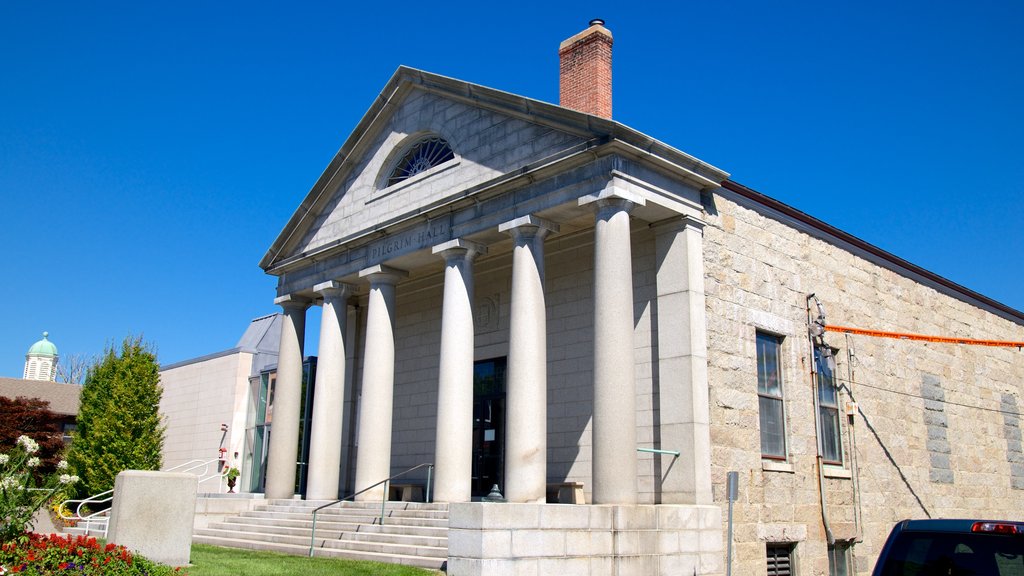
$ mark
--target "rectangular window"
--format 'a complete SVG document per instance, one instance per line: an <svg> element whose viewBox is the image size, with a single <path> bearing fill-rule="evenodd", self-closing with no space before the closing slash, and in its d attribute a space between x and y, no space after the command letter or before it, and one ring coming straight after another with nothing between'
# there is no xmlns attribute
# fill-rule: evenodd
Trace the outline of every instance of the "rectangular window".
<svg viewBox="0 0 1024 576"><path fill-rule="evenodd" d="M842 456L839 413L839 395L834 374L835 368L834 351L826 347L816 346L814 352L817 377L819 412L818 416L820 433L821 455L825 463L842 465Z"/></svg>
<svg viewBox="0 0 1024 576"><path fill-rule="evenodd" d="M781 346L782 338L767 333L757 332L756 337L757 368L760 424L761 448L762 457L786 460L785 422L781 365Z"/></svg>
<svg viewBox="0 0 1024 576"><path fill-rule="evenodd" d="M829 572L829 576L848 576L852 573L850 569L850 549L848 544L844 542L836 542L832 545L829 545L828 550Z"/></svg>
<svg viewBox="0 0 1024 576"><path fill-rule="evenodd" d="M792 547L788 544L777 544L769 543L767 546L767 576L792 576L793 573L792 568L791 555Z"/></svg>

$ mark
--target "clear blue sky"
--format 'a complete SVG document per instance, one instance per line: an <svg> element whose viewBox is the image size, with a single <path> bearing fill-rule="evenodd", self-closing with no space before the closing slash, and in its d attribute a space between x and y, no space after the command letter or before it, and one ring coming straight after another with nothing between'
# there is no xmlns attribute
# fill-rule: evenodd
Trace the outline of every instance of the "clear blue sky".
<svg viewBox="0 0 1024 576"><path fill-rule="evenodd" d="M65 2L10 0L0 3L0 243L4 257L0 295L5 311L0 338L0 376L20 377L26 350L47 329L62 354L92 355L131 332L157 345L160 362L170 363L232 347L251 318L273 312L274 281L256 264L386 81L403 64L550 102L557 101L557 44L600 16L614 33L614 118L730 172L734 179L1020 311L1024 303L1024 3L1013 0L876 2L671 2L666 9L642 2L459 3Z"/></svg>

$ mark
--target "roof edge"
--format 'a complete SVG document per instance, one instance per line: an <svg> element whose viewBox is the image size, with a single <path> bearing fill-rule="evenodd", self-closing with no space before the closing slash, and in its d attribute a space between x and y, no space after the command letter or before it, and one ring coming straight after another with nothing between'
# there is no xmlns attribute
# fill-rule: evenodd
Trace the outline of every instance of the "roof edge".
<svg viewBox="0 0 1024 576"><path fill-rule="evenodd" d="M1024 313L921 267L795 208L732 180L727 180L722 183L722 187L747 199L780 213L864 252L891 265L896 271L908 277L918 276L942 291L970 304L976 305L1012 322L1024 325Z"/></svg>

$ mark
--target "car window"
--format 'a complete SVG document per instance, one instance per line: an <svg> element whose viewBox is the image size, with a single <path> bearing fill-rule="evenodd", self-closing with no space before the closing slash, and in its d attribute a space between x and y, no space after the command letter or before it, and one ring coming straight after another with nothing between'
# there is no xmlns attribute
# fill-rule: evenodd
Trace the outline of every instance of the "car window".
<svg viewBox="0 0 1024 576"><path fill-rule="evenodd" d="M1024 537L984 534L921 532L908 531L901 534L893 546L883 576L1024 576Z"/></svg>

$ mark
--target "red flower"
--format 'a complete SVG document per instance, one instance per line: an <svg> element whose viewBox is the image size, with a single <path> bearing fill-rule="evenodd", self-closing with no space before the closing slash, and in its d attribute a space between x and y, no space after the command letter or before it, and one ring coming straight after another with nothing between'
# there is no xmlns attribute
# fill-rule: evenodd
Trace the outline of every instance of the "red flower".
<svg viewBox="0 0 1024 576"><path fill-rule="evenodd" d="M104 552L110 552L114 550L117 546L113 543L107 543Z"/></svg>

